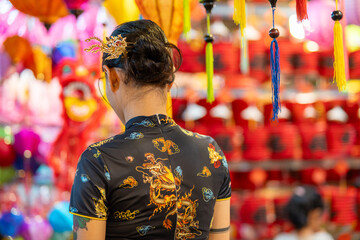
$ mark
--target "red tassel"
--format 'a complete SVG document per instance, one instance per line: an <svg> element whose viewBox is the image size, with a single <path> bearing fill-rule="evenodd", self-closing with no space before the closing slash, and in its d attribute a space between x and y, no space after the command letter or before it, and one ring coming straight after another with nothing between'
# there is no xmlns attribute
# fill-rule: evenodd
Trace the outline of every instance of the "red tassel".
<svg viewBox="0 0 360 240"><path fill-rule="evenodd" d="M296 0L296 6L297 18L299 22L303 20L308 19L307 8L307 0Z"/></svg>

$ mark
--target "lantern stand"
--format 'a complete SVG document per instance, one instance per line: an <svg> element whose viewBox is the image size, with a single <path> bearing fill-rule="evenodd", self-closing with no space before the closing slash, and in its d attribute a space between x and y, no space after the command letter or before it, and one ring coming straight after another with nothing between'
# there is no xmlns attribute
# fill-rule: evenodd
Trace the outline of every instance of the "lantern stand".
<svg viewBox="0 0 360 240"><path fill-rule="evenodd" d="M207 102L211 103L215 100L214 96L213 81L214 67L213 50L213 46L212 44L214 40L213 36L210 32L210 16L216 0L200 0L200 4L201 2L206 10L207 18L207 33L204 38L204 39L206 43L206 62L207 84Z"/></svg>

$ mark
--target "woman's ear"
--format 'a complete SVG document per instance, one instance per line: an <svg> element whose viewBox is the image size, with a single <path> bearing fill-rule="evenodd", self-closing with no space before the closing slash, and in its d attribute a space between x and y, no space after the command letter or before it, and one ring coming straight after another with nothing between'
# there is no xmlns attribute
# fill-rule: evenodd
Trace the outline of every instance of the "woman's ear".
<svg viewBox="0 0 360 240"><path fill-rule="evenodd" d="M120 77L118 73L115 68L109 68L108 66L104 66L104 70L110 85L112 92L114 92L118 90L120 82Z"/></svg>

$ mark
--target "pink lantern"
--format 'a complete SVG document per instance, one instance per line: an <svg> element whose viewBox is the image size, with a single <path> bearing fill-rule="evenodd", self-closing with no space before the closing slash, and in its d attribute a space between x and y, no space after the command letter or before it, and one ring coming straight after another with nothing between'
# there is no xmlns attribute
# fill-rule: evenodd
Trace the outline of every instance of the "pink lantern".
<svg viewBox="0 0 360 240"><path fill-rule="evenodd" d="M23 155L27 151L28 151L32 154L36 154L38 150L38 146L41 140L38 134L33 131L29 129L22 129L21 131L16 134L15 133L14 140L15 138L14 147L15 149L18 154Z"/></svg>
<svg viewBox="0 0 360 240"><path fill-rule="evenodd" d="M313 0L308 2L308 12L310 27L305 29L306 33L306 39L313 41L319 44L321 49L327 49L332 47L334 38L333 29L334 23L331 17L331 12L335 10L335 2L326 0Z"/></svg>

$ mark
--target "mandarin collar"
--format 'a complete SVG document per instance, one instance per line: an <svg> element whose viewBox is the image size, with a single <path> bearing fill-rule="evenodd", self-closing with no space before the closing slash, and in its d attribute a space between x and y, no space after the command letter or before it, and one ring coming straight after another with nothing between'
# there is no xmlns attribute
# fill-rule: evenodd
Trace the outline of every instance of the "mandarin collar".
<svg viewBox="0 0 360 240"><path fill-rule="evenodd" d="M146 123L146 121L149 121L150 125L152 123L156 125L161 125L161 122L164 121L171 119L171 118L166 115L160 114L154 114L156 115L148 116L137 116L127 121L127 122L125 125L126 130L130 128L135 125L138 125Z"/></svg>

